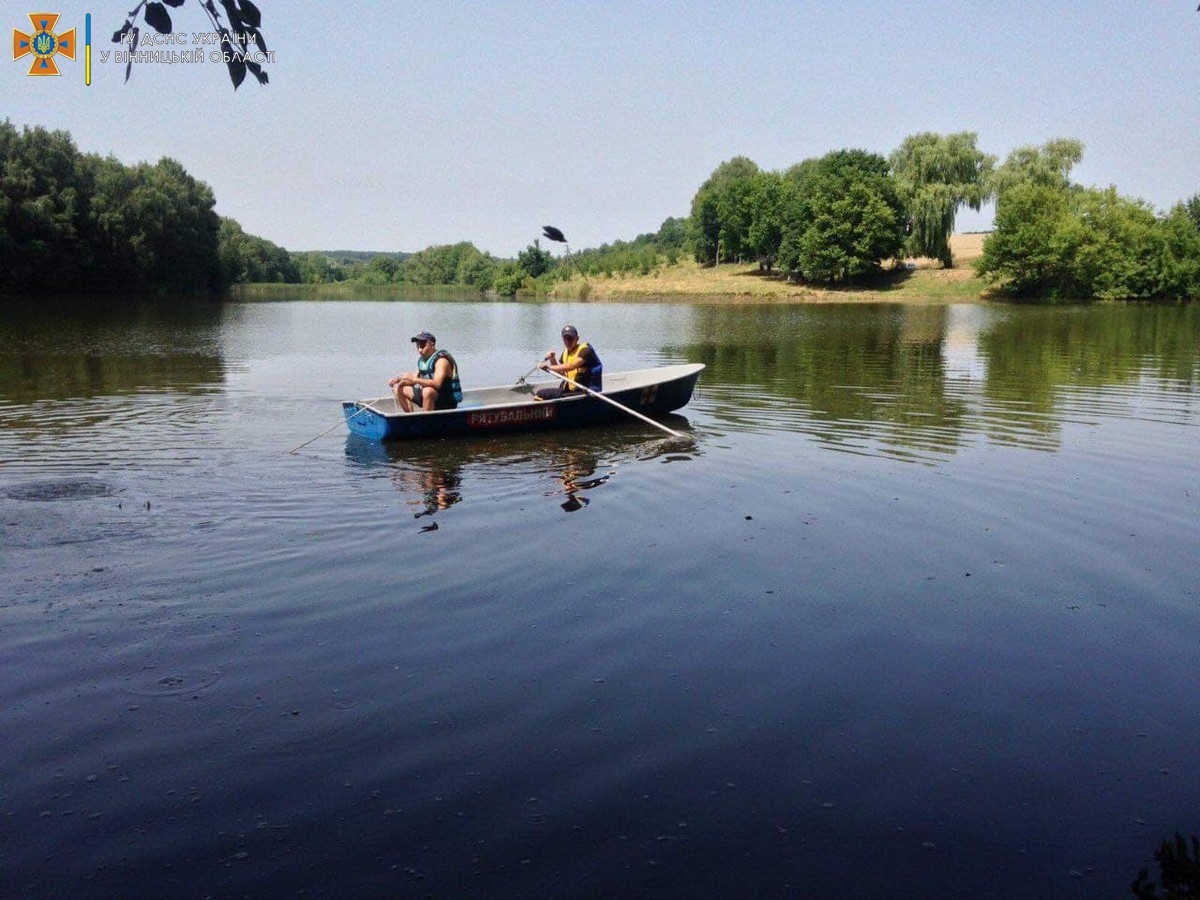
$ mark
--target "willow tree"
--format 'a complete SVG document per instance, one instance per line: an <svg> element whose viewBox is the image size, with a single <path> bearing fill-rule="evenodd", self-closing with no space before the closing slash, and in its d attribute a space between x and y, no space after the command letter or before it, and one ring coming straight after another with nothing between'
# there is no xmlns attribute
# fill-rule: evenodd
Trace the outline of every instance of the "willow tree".
<svg viewBox="0 0 1200 900"><path fill-rule="evenodd" d="M1012 151L1006 158L1004 163L993 172L990 181L990 189L1000 205L1005 193L1017 185L1030 184L1065 191L1075 188L1070 179L1070 172L1082 158L1084 148L1080 140L1060 138L1051 140L1040 146L1023 146Z"/></svg>
<svg viewBox="0 0 1200 900"><path fill-rule="evenodd" d="M947 269L953 265L949 243L958 210L964 205L978 211L989 196L989 178L995 158L976 149L977 135L971 131L945 135L926 132L909 136L891 156L890 164L900 197L908 210L910 230L906 250L912 255L939 259Z"/></svg>

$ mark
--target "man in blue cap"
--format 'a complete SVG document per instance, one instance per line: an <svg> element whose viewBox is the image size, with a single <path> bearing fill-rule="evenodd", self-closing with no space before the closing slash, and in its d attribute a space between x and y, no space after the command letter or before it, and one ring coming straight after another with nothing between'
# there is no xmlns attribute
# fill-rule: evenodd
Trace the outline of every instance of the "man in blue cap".
<svg viewBox="0 0 1200 900"><path fill-rule="evenodd" d="M428 331L423 331L410 339L417 347L419 355L416 373L401 373L388 381L397 402L405 412L412 412L416 409L427 411L456 408L463 396L456 362L447 351L436 349L436 337Z"/></svg>

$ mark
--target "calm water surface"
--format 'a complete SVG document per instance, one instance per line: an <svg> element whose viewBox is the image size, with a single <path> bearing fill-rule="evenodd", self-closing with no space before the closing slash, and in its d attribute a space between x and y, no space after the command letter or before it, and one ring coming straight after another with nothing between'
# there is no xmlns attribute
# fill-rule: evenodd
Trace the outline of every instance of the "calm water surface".
<svg viewBox="0 0 1200 900"><path fill-rule="evenodd" d="M1200 403L1200 313L1194 308L1112 307L1037 309L972 306L731 306L330 302L235 305L104 317L69 308L0 318L0 889L3 897L1120 897L1166 835L1200 830L1200 693ZM334 430L292 455L286 452L339 422L339 400L382 395L385 377L413 365L409 335L428 327L459 360L467 384L515 383L569 321L598 347L609 370L696 361L709 364L694 400L670 424L693 432L695 444L672 443L643 423L532 438L378 446Z"/></svg>

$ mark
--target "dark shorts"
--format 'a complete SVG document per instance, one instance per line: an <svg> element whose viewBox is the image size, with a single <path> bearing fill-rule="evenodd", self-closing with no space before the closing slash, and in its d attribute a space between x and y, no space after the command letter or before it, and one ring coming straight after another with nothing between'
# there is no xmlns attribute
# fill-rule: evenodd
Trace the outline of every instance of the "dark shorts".
<svg viewBox="0 0 1200 900"><path fill-rule="evenodd" d="M457 408L457 404L453 397L452 393L448 388L441 391L437 392L438 396L435 405L435 410L449 409L453 409ZM420 408L423 404L422 395L425 386L419 385L412 385L413 399L415 405Z"/></svg>
<svg viewBox="0 0 1200 900"><path fill-rule="evenodd" d="M546 400L558 399L564 396L569 397L581 396L584 392L578 389L570 390L565 389L565 387L559 385L539 388L534 392L539 399Z"/></svg>

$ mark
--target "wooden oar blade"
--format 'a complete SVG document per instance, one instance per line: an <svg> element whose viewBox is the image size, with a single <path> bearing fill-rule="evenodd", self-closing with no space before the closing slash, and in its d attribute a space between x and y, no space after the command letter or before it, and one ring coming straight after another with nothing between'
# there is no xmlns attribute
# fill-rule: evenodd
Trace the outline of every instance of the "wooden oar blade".
<svg viewBox="0 0 1200 900"><path fill-rule="evenodd" d="M567 239L561 230L553 226L543 226L543 236L550 240L556 242L566 243Z"/></svg>

